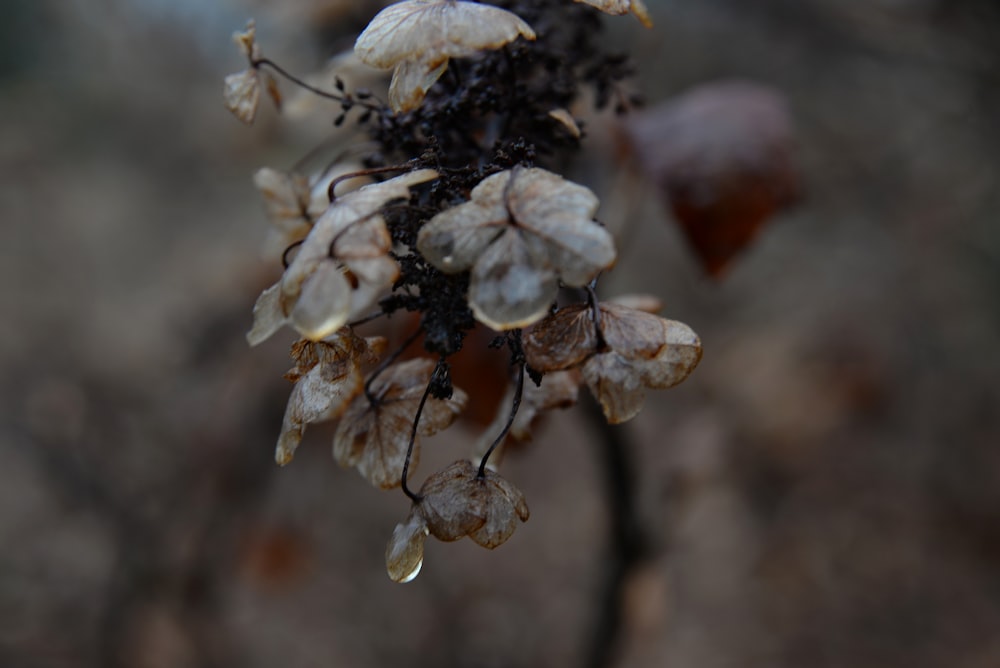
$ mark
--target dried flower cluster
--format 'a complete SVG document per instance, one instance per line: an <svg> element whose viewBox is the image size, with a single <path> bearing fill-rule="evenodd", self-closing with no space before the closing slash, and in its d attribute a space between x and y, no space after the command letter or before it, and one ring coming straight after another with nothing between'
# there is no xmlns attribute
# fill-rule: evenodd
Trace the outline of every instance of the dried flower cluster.
<svg viewBox="0 0 1000 668"><path fill-rule="evenodd" d="M613 237L595 217L600 203L594 192L542 167L578 144L585 134L569 110L585 88L593 89L598 109L612 103L622 113L638 101L622 87L632 67L624 56L604 52L596 8L609 14L633 13L648 26L649 16L641 0L582 0L580 5L557 0L503 0L491 4L458 0L403 0L382 10L358 38L354 51L363 64L393 70L386 103L365 89L350 90L337 75L333 91L316 88L261 56L252 24L235 38L249 64L245 71L225 77L225 105L245 123L255 121L262 86L278 104L282 100L271 72L338 105L335 126L356 114L358 132L338 131L343 142L366 148L353 152L362 169L351 169L342 157L316 170L260 170L254 179L284 251L282 277L257 299L249 342L256 345L287 325L300 335L291 352L296 366L285 376L294 383L277 445L276 462L288 465L309 424L337 419L333 457L380 489L401 488L411 501L409 516L393 532L385 555L391 579L404 583L419 573L426 536L449 542L466 536L489 549L501 545L530 514L524 495L498 472L503 444L529 439L534 421L547 410L572 406L583 383L598 398L610 423L624 422L640 412L645 388L667 388L683 381L702 356L699 339L687 326L620 303L597 301L596 282L618 259ZM494 347L509 354L511 385L499 413L465 459L429 476L417 492L409 488L408 477L419 461L420 440L450 427L469 399L451 380L451 360L477 323L495 330ZM387 339L356 334L359 324L402 311L415 314L416 330L389 355ZM420 339L428 356L402 360L403 352ZM338 186L362 175L370 183L338 194Z"/></svg>

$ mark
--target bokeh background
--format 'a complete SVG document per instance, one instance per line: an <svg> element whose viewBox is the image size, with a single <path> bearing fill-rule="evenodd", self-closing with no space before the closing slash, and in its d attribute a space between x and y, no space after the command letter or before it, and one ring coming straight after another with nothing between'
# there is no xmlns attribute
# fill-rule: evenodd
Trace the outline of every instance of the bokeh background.
<svg viewBox="0 0 1000 668"><path fill-rule="evenodd" d="M504 467L529 500L533 517L496 553L468 544L429 543L424 571L411 585L393 585L383 571L384 542L408 508L402 495L377 492L329 458L330 429L312 428L294 464L278 471L271 456L289 386L283 379L290 333L251 351L243 340L256 294L275 279L281 266L260 252L268 228L250 177L258 166L288 167L328 132L335 109L293 123L265 107L256 126L247 129L222 109L221 78L243 66L228 36L254 15L266 54L296 72L310 72L351 43L378 5L336 0L6 0L0 7L0 511L0 665L15 667L108 666L593 666L613 546L600 435L580 407L555 416ZM703 337L705 360L684 386L650 396L643 414L615 433L635 471L632 493L649 550L625 577L621 625L610 666L828 668L986 668L1000 666L1000 10L989 0L666 0L650 4L656 28L610 17L608 38L633 50L639 66L637 85L653 103L717 78L748 77L783 91L795 120L803 196L795 208L776 218L720 282L707 279L651 186L631 182L625 199L610 116L590 118L591 145L573 169L592 178L610 224L628 210L630 232L604 290L652 292ZM427 445L423 473L454 458L477 432L468 424Z"/></svg>

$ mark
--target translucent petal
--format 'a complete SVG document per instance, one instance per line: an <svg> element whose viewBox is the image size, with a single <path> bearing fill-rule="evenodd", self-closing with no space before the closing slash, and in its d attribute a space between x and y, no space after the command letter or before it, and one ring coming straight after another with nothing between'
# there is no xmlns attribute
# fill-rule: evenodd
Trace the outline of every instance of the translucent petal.
<svg viewBox="0 0 1000 668"><path fill-rule="evenodd" d="M404 60L415 60L438 63L450 57L466 57L482 50L498 48L521 36L533 41L535 35L530 26L511 12L484 4L452 0L405 0L387 7L377 14L356 41L355 52L366 64L386 70Z"/></svg>
<svg viewBox="0 0 1000 668"><path fill-rule="evenodd" d="M507 211L498 198L494 203L481 203L475 200L449 209L437 215L422 227L418 235L417 248L426 259L445 273L455 273L467 270L473 266L487 246L495 240L509 224Z"/></svg>
<svg viewBox="0 0 1000 668"><path fill-rule="evenodd" d="M386 564L388 575L394 582L405 583L414 579L422 568L424 544L428 531L426 523L418 513L411 513L406 522L397 524L387 545L386 552Z"/></svg>
<svg viewBox="0 0 1000 668"><path fill-rule="evenodd" d="M289 321L283 310L281 300L280 284L276 283L260 294L253 308L253 326L246 336L248 342L251 346L255 346L267 339Z"/></svg>
<svg viewBox="0 0 1000 668"><path fill-rule="evenodd" d="M676 321L666 321L666 343L654 359L644 363L640 369L644 383L649 387L660 389L670 388L685 380L699 363L702 355L701 339L686 325Z"/></svg>
<svg viewBox="0 0 1000 668"><path fill-rule="evenodd" d="M243 122L249 125L253 123L259 105L260 93L260 83L257 71L251 67L238 73L231 74L225 77L223 92L224 102L227 109Z"/></svg>
<svg viewBox="0 0 1000 668"><path fill-rule="evenodd" d="M338 330L347 323L350 314L351 302L351 287L343 272L332 260L321 262L301 287L301 293L290 313L290 320L297 331L306 338L315 341L319 340Z"/></svg>
<svg viewBox="0 0 1000 668"><path fill-rule="evenodd" d="M469 290L469 304L477 320L496 330L505 330L524 327L544 318L558 292L558 278L548 265L544 247L536 239L513 228L509 228L482 253L472 272Z"/></svg>
<svg viewBox="0 0 1000 668"><path fill-rule="evenodd" d="M441 76L447 68L447 59L439 63L429 63L422 61L406 60L399 63L394 70L388 93L390 106L396 113L410 111L419 107L428 91Z"/></svg>
<svg viewBox="0 0 1000 668"><path fill-rule="evenodd" d="M566 307L536 324L524 337L524 348L528 364L534 369L545 372L567 369L578 364L597 351L599 343L596 329L589 306L584 304Z"/></svg>
<svg viewBox="0 0 1000 668"><path fill-rule="evenodd" d="M493 471L487 470L482 478L478 477L478 468L466 459L455 463L445 469L430 476L421 489L421 500L416 510L426 519L429 532L441 541L453 541L467 535L479 544L492 549L506 541L516 528L516 520L526 521L530 514L524 496L517 488Z"/></svg>
<svg viewBox="0 0 1000 668"><path fill-rule="evenodd" d="M427 359L414 359L391 366L379 375L371 385L372 403L365 394L359 395L345 411L335 434L333 448L334 457L342 466L356 466L360 474L374 485L386 489L399 486L413 423L420 402L436 363ZM429 436L449 426L465 406L468 397L457 387L450 399L442 400L429 397L425 403L417 435ZM419 439L414 442L410 465L411 472L419 464Z"/></svg>
<svg viewBox="0 0 1000 668"><path fill-rule="evenodd" d="M639 365L613 351L596 355L587 360L583 367L583 375L591 392L598 400L609 423L616 424L629 420L639 413L642 407L645 394Z"/></svg>

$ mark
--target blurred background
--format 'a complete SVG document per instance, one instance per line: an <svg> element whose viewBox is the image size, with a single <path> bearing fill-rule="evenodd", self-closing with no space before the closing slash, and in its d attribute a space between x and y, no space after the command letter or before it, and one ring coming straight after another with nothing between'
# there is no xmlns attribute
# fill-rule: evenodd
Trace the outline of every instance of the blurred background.
<svg viewBox="0 0 1000 668"><path fill-rule="evenodd" d="M292 466L278 470L272 454L287 396L288 332L251 351L244 340L254 299L281 271L261 250L268 227L250 176L259 165L287 168L327 134L335 110L322 109L299 123L280 118L266 102L253 129L240 124L221 105L221 77L245 66L229 35L253 15L265 54L295 72L311 72L350 43L379 5L341 0L6 0L0 9L0 370L0 665L15 667L110 666L594 666L613 546L599 435L579 407L552 416L529 447L506 458L505 474L527 494L533 517L498 551L430 541L422 574L408 586L391 584L384 571L384 544L409 507L401 494L380 493L330 459L330 428L312 428ZM682 387L649 395L644 413L614 434L634 467L633 500L647 549L624 577L622 617L607 665L698 667L994 667L1000 665L1000 10L989 0L665 0L649 3L656 27L648 31L632 18L608 19L609 37L633 52L640 68L636 83L652 104L721 78L752 78L783 93L794 121L800 194L797 205L774 218L720 280L709 280L641 167L621 182L614 139L629 122L604 115L587 120L592 141L575 168L605 202L601 219L628 226L617 267L601 285L607 293L648 291L703 337L704 362ZM477 431L462 425L426 445L422 475L456 457Z"/></svg>

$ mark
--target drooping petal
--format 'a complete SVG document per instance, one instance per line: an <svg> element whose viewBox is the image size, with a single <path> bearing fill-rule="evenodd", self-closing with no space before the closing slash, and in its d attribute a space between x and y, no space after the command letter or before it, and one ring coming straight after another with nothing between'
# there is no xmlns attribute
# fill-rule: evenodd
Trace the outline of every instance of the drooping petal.
<svg viewBox="0 0 1000 668"><path fill-rule="evenodd" d="M524 348L528 365L537 371L546 372L566 369L576 366L591 355L597 352L599 343L597 332L589 306L582 304L565 307L536 324L524 337Z"/></svg>
<svg viewBox="0 0 1000 668"><path fill-rule="evenodd" d="M310 340L317 341L335 332L346 324L350 315L351 299L351 286L340 267L333 260L327 260L320 263L302 284L301 291L289 315L292 324L301 335Z"/></svg>
<svg viewBox="0 0 1000 668"><path fill-rule="evenodd" d="M400 62L394 69L388 93L390 107L397 113L410 111L419 107L428 91L441 76L447 68L447 58L442 62L438 63L408 60Z"/></svg>
<svg viewBox="0 0 1000 668"><path fill-rule="evenodd" d="M645 395L641 372L635 360L631 360L612 351L592 356L583 366L583 375L591 392L601 405L605 416L610 424L618 424L634 418L641 410Z"/></svg>
<svg viewBox="0 0 1000 668"><path fill-rule="evenodd" d="M423 561L425 540L428 533L427 525L422 516L417 513L411 513L406 522L397 524L387 545L386 552L386 565L388 574L391 580L400 583L410 582L419 574Z"/></svg>

